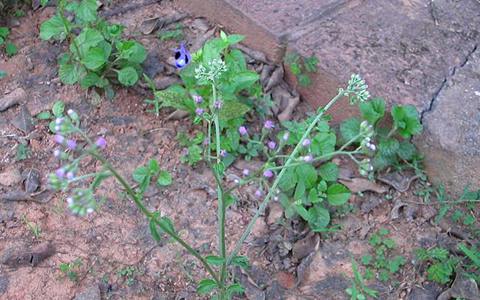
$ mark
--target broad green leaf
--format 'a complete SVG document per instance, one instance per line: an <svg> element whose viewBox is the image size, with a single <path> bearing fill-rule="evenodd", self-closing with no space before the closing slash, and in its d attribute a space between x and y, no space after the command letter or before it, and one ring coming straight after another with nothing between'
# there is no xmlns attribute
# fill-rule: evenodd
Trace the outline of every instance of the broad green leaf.
<svg viewBox="0 0 480 300"><path fill-rule="evenodd" d="M313 218L313 217L310 212L311 211L307 211L305 207L302 205L295 205L296 212L306 221L310 223Z"/></svg>
<svg viewBox="0 0 480 300"><path fill-rule="evenodd" d="M231 34L233 35L228 35L227 40L229 45L233 45L238 43L244 40L245 36L236 34Z"/></svg>
<svg viewBox="0 0 480 300"><path fill-rule="evenodd" d="M43 40L48 40L52 38L64 38L67 34L67 29L61 17L57 15L54 15L53 17L46 21L41 24L40 29L40 38ZM66 23L70 25L68 20L65 20Z"/></svg>
<svg viewBox="0 0 480 300"><path fill-rule="evenodd" d="M118 74L118 78L119 82L125 86L133 86L138 80L139 79L137 71L132 67L126 67L117 72Z"/></svg>
<svg viewBox="0 0 480 300"><path fill-rule="evenodd" d="M250 267L248 257L244 256L236 256L232 258L231 264L237 266L238 266L243 269L246 270Z"/></svg>
<svg viewBox="0 0 480 300"><path fill-rule="evenodd" d="M392 156L396 155L396 154L399 149L399 145L400 147L398 140L394 139L395 138L391 138L389 139L380 141L380 143L378 145L378 151L383 155L389 157L387 156Z"/></svg>
<svg viewBox="0 0 480 300"><path fill-rule="evenodd" d="M0 37L4 39L6 39L8 36L10 32L9 28L7 27L0 27Z"/></svg>
<svg viewBox="0 0 480 300"><path fill-rule="evenodd" d="M101 88L102 88L108 85L108 80L100 77L95 73L93 72L89 72L88 74L81 79L80 83L81 87L85 89L94 86Z"/></svg>
<svg viewBox="0 0 480 300"><path fill-rule="evenodd" d="M320 166L319 170L318 171L320 176L326 181L333 182L337 180L338 178L339 170L337 165L331 162L327 162Z"/></svg>
<svg viewBox="0 0 480 300"><path fill-rule="evenodd" d="M65 64L61 64L59 67L59 77L61 81L65 84L69 84L71 85L76 83L79 79L79 74L77 66L72 64L66 63Z"/></svg>
<svg viewBox="0 0 480 300"><path fill-rule="evenodd" d="M327 199L330 205L337 206L345 204L347 202L351 195L351 193L348 189L348 188L341 184L336 183L334 184L329 186L327 190Z"/></svg>
<svg viewBox="0 0 480 300"><path fill-rule="evenodd" d="M243 54L240 50L236 49L232 49L225 57L225 62L227 66L227 71L230 72L239 72L246 71L247 69L245 58Z"/></svg>
<svg viewBox="0 0 480 300"><path fill-rule="evenodd" d="M228 42L223 40L220 38L215 38L206 42L202 50L202 60L203 64L207 65L207 64L215 59L220 59L220 57L224 49L228 47Z"/></svg>
<svg viewBox="0 0 480 300"><path fill-rule="evenodd" d="M310 79L309 75L301 73L297 76L298 82L301 86L306 87L310 85L311 83L311 77Z"/></svg>
<svg viewBox="0 0 480 300"><path fill-rule="evenodd" d="M403 140L405 141L400 142L399 147L397 153L401 158L408 161L413 159L413 158L416 153L416 149L414 145L410 142L407 140Z"/></svg>
<svg viewBox="0 0 480 300"><path fill-rule="evenodd" d="M172 85L164 90L154 92L155 97L160 102L162 107L169 107L182 110L191 112L193 113L195 109L195 105L193 101L185 89L185 88L179 85Z"/></svg>
<svg viewBox="0 0 480 300"><path fill-rule="evenodd" d="M129 41L122 41L118 43L118 47L117 48L120 53L119 57L133 63L141 63L146 59L147 55L147 53L145 49L141 44L137 42L132 40L127 40Z"/></svg>
<svg viewBox="0 0 480 300"><path fill-rule="evenodd" d="M5 51L7 55L8 56L10 57L16 54L17 52L18 51L16 45L10 42L7 42L5 46Z"/></svg>
<svg viewBox="0 0 480 300"><path fill-rule="evenodd" d="M300 201L302 200L305 195L306 190L305 183L303 180L301 180L297 183L294 194L294 199Z"/></svg>
<svg viewBox="0 0 480 300"><path fill-rule="evenodd" d="M346 142L350 141L358 135L360 131L360 120L357 118L351 118L342 122L340 126L340 131L343 141Z"/></svg>
<svg viewBox="0 0 480 300"><path fill-rule="evenodd" d="M227 295L228 299L230 299L232 298L234 294L243 294L245 290L240 284L236 283L227 287Z"/></svg>
<svg viewBox="0 0 480 300"><path fill-rule="evenodd" d="M325 133L320 133L315 136L312 141L311 148L312 152L315 156L320 155L326 155L333 152L335 150L336 140L336 136L334 133L330 132L327 133L323 132Z"/></svg>
<svg viewBox="0 0 480 300"><path fill-rule="evenodd" d="M240 72L233 75L230 79L230 84L232 88L234 93L240 92L241 91L252 86L253 84L259 80L259 76L256 72L250 71L243 71L245 72Z"/></svg>
<svg viewBox="0 0 480 300"><path fill-rule="evenodd" d="M212 291L216 288L217 288L217 285L215 281L211 279L204 279L200 281L197 288L197 293L201 295L204 295Z"/></svg>
<svg viewBox="0 0 480 300"><path fill-rule="evenodd" d="M317 72L318 59L315 55L311 55L313 56L304 59L304 63L305 69L309 72L313 73Z"/></svg>
<svg viewBox="0 0 480 300"><path fill-rule="evenodd" d="M36 115L36 118L40 120L47 120L51 118L52 118L52 116L50 112L48 111L43 111Z"/></svg>
<svg viewBox="0 0 480 300"><path fill-rule="evenodd" d="M64 102L59 100L60 101L56 101L52 107L52 111L53 115L57 118L62 116L64 114L65 108L65 104Z"/></svg>
<svg viewBox="0 0 480 300"><path fill-rule="evenodd" d="M213 255L209 256L206 256L205 259L208 263L215 266L219 266L223 264L225 261L225 259L221 257Z"/></svg>
<svg viewBox="0 0 480 300"><path fill-rule="evenodd" d="M287 168L279 182L279 188L284 191L288 191L292 189L296 186L297 182L297 176L294 170L294 168Z"/></svg>
<svg viewBox="0 0 480 300"><path fill-rule="evenodd" d="M407 138L411 137L413 135L419 134L422 130L422 126L420 123L419 115L414 105L407 105L403 106L395 105L392 109L391 113L394 121L394 125L397 129L398 132L402 137Z"/></svg>
<svg viewBox="0 0 480 300"><path fill-rule="evenodd" d="M371 124L375 125L377 121L384 117L385 109L385 101L381 98L375 98L368 101L360 103L359 106L362 116L363 119L368 121L370 125Z"/></svg>
<svg viewBox="0 0 480 300"><path fill-rule="evenodd" d="M313 231L318 232L324 230L330 222L330 214L328 210L323 207L319 205L315 205L309 209L309 213L311 217L309 224Z"/></svg>
<svg viewBox="0 0 480 300"><path fill-rule="evenodd" d="M172 182L172 177L170 173L166 171L162 170L159 174L158 176L157 183L160 186L167 186L171 184Z"/></svg>
<svg viewBox="0 0 480 300"><path fill-rule="evenodd" d="M95 29L90 28L86 27L82 31L75 39L75 43L70 43L70 50L76 57L77 53L77 46L80 53L80 58L84 58L86 56L87 50L98 45L105 40L101 32Z"/></svg>
<svg viewBox="0 0 480 300"><path fill-rule="evenodd" d="M157 229L157 225L154 220L155 217L150 220L149 225L150 231L153 238L156 242L159 242L161 239L160 235Z"/></svg>
<svg viewBox="0 0 480 300"><path fill-rule="evenodd" d="M86 67L87 68L91 70L96 70L103 66L108 60L110 53L107 53L105 49L100 47L92 47L87 50L85 54L85 57L83 57L82 62Z"/></svg>
<svg viewBox="0 0 480 300"><path fill-rule="evenodd" d="M295 170L299 183L302 182L304 183L306 188L313 188L316 183L318 178L317 173L317 172L313 166L309 164L304 164L295 168Z"/></svg>
<svg viewBox="0 0 480 300"><path fill-rule="evenodd" d="M242 103L235 101L225 101L224 104L221 109L219 114L221 121L225 121L242 117L249 111L250 111L250 107Z"/></svg>
<svg viewBox="0 0 480 300"><path fill-rule="evenodd" d="M149 176L150 176L150 172L148 168L145 166L141 166L134 170L133 174L132 175L133 179L138 183L139 183L143 182L146 177Z"/></svg>
<svg viewBox="0 0 480 300"><path fill-rule="evenodd" d="M148 163L148 170L149 168L150 175L154 175L160 172L160 167L158 161L154 159L150 159Z"/></svg>
<svg viewBox="0 0 480 300"><path fill-rule="evenodd" d="M82 0L79 4L75 11L77 18L78 18L83 22L94 22L97 18L97 0Z"/></svg>

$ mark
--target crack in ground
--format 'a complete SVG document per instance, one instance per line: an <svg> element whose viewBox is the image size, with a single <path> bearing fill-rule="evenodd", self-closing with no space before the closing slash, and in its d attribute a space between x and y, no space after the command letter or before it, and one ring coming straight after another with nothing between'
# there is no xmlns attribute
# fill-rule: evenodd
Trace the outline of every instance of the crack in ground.
<svg viewBox="0 0 480 300"><path fill-rule="evenodd" d="M426 113L431 112L433 109L434 104L436 101L439 95L446 85L449 79L453 77L456 73L457 70L465 66L478 47L478 44L475 44L471 51L467 54L462 62L458 65L453 67L452 71L446 76L442 82L437 90L435 91L431 100L428 108L423 110L420 115L420 123L423 124L423 120Z"/></svg>

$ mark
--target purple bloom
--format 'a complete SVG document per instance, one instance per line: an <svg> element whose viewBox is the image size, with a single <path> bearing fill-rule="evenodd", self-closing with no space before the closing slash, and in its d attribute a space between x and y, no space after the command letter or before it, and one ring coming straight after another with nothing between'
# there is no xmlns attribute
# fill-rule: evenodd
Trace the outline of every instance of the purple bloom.
<svg viewBox="0 0 480 300"><path fill-rule="evenodd" d="M68 139L70 140L67 140L66 144L68 149L72 150L76 150L75 149L77 145L76 141L74 140Z"/></svg>
<svg viewBox="0 0 480 300"><path fill-rule="evenodd" d="M289 132L288 131L284 133L283 138L282 136L283 141L288 141L289 137Z"/></svg>
<svg viewBox="0 0 480 300"><path fill-rule="evenodd" d="M203 142L203 145L209 145L209 139L207 138L205 138Z"/></svg>
<svg viewBox="0 0 480 300"><path fill-rule="evenodd" d="M255 196L258 198L260 198L262 195L262 191L260 190L256 190L255 192Z"/></svg>
<svg viewBox="0 0 480 300"><path fill-rule="evenodd" d="M61 179L62 178L65 176L65 170L64 168L60 168L58 169L57 169L55 173L57 177Z"/></svg>
<svg viewBox="0 0 480 300"><path fill-rule="evenodd" d="M264 177L269 178L273 177L274 174L273 173L271 170L265 170L263 174Z"/></svg>
<svg viewBox="0 0 480 300"><path fill-rule="evenodd" d="M270 120L266 120L264 123L264 128L268 129L272 129L275 128L274 122Z"/></svg>
<svg viewBox="0 0 480 300"><path fill-rule="evenodd" d="M216 109L221 109L223 105L223 102L221 100L217 100L216 102L215 100L214 107Z"/></svg>
<svg viewBox="0 0 480 300"><path fill-rule="evenodd" d="M305 139L304 141L303 139L302 145L305 147L309 146L311 144L311 140L309 139Z"/></svg>
<svg viewBox="0 0 480 300"><path fill-rule="evenodd" d="M268 148L272 150L274 150L276 147L276 143L273 141L269 141L267 144Z"/></svg>
<svg viewBox="0 0 480 300"><path fill-rule="evenodd" d="M310 162L314 160L313 159L312 155L308 155L304 157L303 156L303 160L306 162Z"/></svg>
<svg viewBox="0 0 480 300"><path fill-rule="evenodd" d="M55 149L53 153L55 157L58 157L56 158L60 157L61 153L61 151L59 149Z"/></svg>
<svg viewBox="0 0 480 300"><path fill-rule="evenodd" d="M220 151L220 156L222 157L226 157L227 155L227 151L223 149Z"/></svg>
<svg viewBox="0 0 480 300"><path fill-rule="evenodd" d="M55 120L55 124L57 125L61 125L64 120L64 118L58 118Z"/></svg>
<svg viewBox="0 0 480 300"><path fill-rule="evenodd" d="M248 134L247 128L244 126L240 126L238 130L241 136L244 136Z"/></svg>
<svg viewBox="0 0 480 300"><path fill-rule="evenodd" d="M65 140L65 139L62 135L59 134L55 135L54 140L54 141L59 144L63 144Z"/></svg>
<svg viewBox="0 0 480 300"><path fill-rule="evenodd" d="M68 197L67 196L66 201L69 207L73 206L74 202L73 198L72 197Z"/></svg>
<svg viewBox="0 0 480 300"><path fill-rule="evenodd" d="M195 113L199 116L203 115L204 111L204 109L200 108L196 108Z"/></svg>
<svg viewBox="0 0 480 300"><path fill-rule="evenodd" d="M55 131L55 132L59 132L61 130L61 126L59 125L55 125L55 129L54 127Z"/></svg>
<svg viewBox="0 0 480 300"><path fill-rule="evenodd" d="M250 172L249 169L244 169L242 172L243 175L245 176L249 176Z"/></svg>
<svg viewBox="0 0 480 300"><path fill-rule="evenodd" d="M106 139L103 137L99 137L96 142L95 145L101 149L105 149L107 145Z"/></svg>
<svg viewBox="0 0 480 300"><path fill-rule="evenodd" d="M73 172L71 172L71 171L66 174L67 179L71 180L74 179L75 176Z"/></svg>
<svg viewBox="0 0 480 300"><path fill-rule="evenodd" d="M198 95L194 95L193 98L194 102L197 104L199 104L203 102L203 98L202 97Z"/></svg>
<svg viewBox="0 0 480 300"><path fill-rule="evenodd" d="M189 64L191 60L191 56L188 50L186 49L184 43L180 44L180 48L176 49L175 50L174 59L175 57L175 64L177 68L182 69Z"/></svg>

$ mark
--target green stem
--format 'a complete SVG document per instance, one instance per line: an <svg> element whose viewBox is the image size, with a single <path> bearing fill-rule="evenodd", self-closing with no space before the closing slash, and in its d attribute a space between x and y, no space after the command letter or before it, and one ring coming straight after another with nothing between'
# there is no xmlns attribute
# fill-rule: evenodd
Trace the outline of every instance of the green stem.
<svg viewBox="0 0 480 300"><path fill-rule="evenodd" d="M298 166L306 164L310 164L333 156L340 155L346 155L350 156L354 154L361 153L357 151L339 151L341 150L317 157L310 162L305 162L303 161L295 163L292 163L287 166L287 164L280 166L279 166L268 168L270 170L280 170L284 168L289 168Z"/></svg>
<svg viewBox="0 0 480 300"><path fill-rule="evenodd" d="M254 216L247 226L241 237L237 242L234 249L227 259L227 264L230 264L232 260L237 254L240 250L244 242L251 232L253 227L257 220L260 216L265 210L274 193L276 190L281 179L285 173L289 165L293 163L297 155L300 151L303 146L302 145L303 140L305 140L316 125L320 120L326 111L338 100L343 96L343 92L339 92L335 97L331 99L329 103L322 109L318 113L315 119L309 126L296 146L290 155L285 164L283 169L282 169L269 190L269 191L264 200L259 207L256 212Z"/></svg>

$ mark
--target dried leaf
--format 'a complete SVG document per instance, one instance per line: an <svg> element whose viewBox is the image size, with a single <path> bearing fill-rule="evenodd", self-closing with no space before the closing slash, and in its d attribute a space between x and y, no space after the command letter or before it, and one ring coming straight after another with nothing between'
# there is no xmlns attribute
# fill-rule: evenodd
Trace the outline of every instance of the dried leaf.
<svg viewBox="0 0 480 300"><path fill-rule="evenodd" d="M349 188L352 193L355 193L367 191L372 191L380 194L384 193L388 191L388 189L382 185L376 183L364 178L353 178L349 180L339 180L340 182Z"/></svg>

